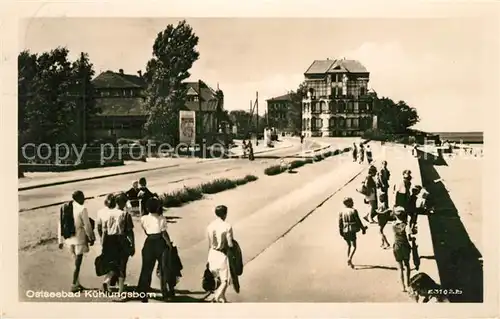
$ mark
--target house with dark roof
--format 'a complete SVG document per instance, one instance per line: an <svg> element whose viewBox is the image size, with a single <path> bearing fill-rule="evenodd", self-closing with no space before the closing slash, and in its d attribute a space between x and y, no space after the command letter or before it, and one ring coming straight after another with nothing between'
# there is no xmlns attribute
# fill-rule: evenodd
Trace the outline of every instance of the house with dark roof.
<svg viewBox="0 0 500 319"><path fill-rule="evenodd" d="M100 74L92 81L96 91L96 104L101 110L100 114L92 119L91 124L92 135L97 138L107 137L140 139L145 136L144 125L147 119L147 114L144 106L147 84L142 73L138 70L137 75L124 73L121 68L119 72L107 71ZM223 109L223 95L221 90L219 93L200 80L196 82L185 82L187 90L187 100L184 109L195 111L198 122L197 129L199 136L216 133L218 129L218 115Z"/></svg>
<svg viewBox="0 0 500 319"><path fill-rule="evenodd" d="M268 122L268 126L276 129L281 132L294 133L289 131L293 130L289 128L289 118L288 120L289 112L289 108L292 107L292 100L290 94L286 94L281 96L271 98L266 100L267 104L267 110L266 114Z"/></svg>
<svg viewBox="0 0 500 319"><path fill-rule="evenodd" d="M369 72L358 60L338 59L315 60L304 73L306 87L308 92L302 103L302 128L304 136L361 136L365 130L376 127L376 118L373 113L374 100L368 91Z"/></svg>

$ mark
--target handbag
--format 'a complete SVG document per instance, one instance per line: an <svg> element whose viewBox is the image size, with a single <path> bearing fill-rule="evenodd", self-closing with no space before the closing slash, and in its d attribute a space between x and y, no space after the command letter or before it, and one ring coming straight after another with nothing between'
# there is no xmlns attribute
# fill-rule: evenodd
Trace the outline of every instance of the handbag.
<svg viewBox="0 0 500 319"><path fill-rule="evenodd" d="M369 195L368 193L368 189L366 185L365 181L363 181L360 186L357 190L357 191L363 195L367 196Z"/></svg>
<svg viewBox="0 0 500 319"><path fill-rule="evenodd" d="M211 292L215 291L218 287L216 280L213 274L210 270L209 268L209 264L207 262L206 266L202 279L202 286L203 290L207 292Z"/></svg>
<svg viewBox="0 0 500 319"><path fill-rule="evenodd" d="M97 276L102 276L106 274L107 274L108 271L107 271L104 259L102 255L100 255L96 257L94 262L95 270Z"/></svg>

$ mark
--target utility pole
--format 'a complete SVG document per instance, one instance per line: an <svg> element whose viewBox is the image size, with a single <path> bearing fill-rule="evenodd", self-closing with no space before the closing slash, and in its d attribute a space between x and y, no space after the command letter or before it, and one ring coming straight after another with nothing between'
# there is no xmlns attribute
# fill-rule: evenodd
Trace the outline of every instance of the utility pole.
<svg viewBox="0 0 500 319"><path fill-rule="evenodd" d="M257 115L256 122L256 131L257 133L256 146L258 145L259 129L259 117L258 100L258 92L256 92L256 117Z"/></svg>
<svg viewBox="0 0 500 319"><path fill-rule="evenodd" d="M199 132L201 138L203 135L203 122L202 103L201 98L202 86L202 82L200 78L198 81L199 90L198 95L198 99L199 113L200 113L198 118L199 118L198 124L196 127L198 128L199 125ZM196 116L195 117L196 119Z"/></svg>

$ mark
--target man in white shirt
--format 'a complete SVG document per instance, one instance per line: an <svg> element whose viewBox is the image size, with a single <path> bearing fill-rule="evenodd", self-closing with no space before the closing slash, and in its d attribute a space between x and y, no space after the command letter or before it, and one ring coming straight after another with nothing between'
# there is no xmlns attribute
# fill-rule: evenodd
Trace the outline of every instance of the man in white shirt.
<svg viewBox="0 0 500 319"><path fill-rule="evenodd" d="M209 245L208 259L209 269L214 275L214 277L219 279L220 285L215 292L213 302L226 302L225 292L230 282L229 259L228 261L227 253L228 249L233 247L233 233L232 226L225 221L227 216L227 207L223 205L216 206L215 213L217 219L210 223L207 228L207 233Z"/></svg>
<svg viewBox="0 0 500 319"><path fill-rule="evenodd" d="M62 221L59 219L58 238L59 248L62 249L65 243L69 249L75 261L75 269L73 275L73 280L71 290L73 293L84 289L79 282L79 277L80 269L83 259L83 255L89 251L89 245L92 246L94 244L95 238L92 226L89 219L87 210L84 206L85 197L82 191L75 191L72 196L72 203L74 226L74 233L71 237L64 239L62 235L62 226L61 228Z"/></svg>

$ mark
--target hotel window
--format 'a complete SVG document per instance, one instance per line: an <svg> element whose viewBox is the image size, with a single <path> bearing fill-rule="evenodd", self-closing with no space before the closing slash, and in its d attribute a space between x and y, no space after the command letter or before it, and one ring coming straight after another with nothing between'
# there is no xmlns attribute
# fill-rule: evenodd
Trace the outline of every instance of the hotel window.
<svg viewBox="0 0 500 319"><path fill-rule="evenodd" d="M355 128L359 128L359 119L357 118L353 119L352 120L352 127Z"/></svg>
<svg viewBox="0 0 500 319"><path fill-rule="evenodd" d="M324 101L320 102L321 104L321 110L322 112L326 112L330 111L329 108L328 103Z"/></svg>
<svg viewBox="0 0 500 319"><path fill-rule="evenodd" d="M348 118L346 120L346 126L347 128L351 128L352 124L352 119Z"/></svg>
<svg viewBox="0 0 500 319"><path fill-rule="evenodd" d="M306 128L306 130L310 130L311 126L311 120L309 119L307 119Z"/></svg>
<svg viewBox="0 0 500 319"><path fill-rule="evenodd" d="M134 91L132 90L129 91L129 96L132 97L134 96Z"/></svg>
<svg viewBox="0 0 500 319"><path fill-rule="evenodd" d="M344 113L345 111L345 102L343 101L339 101L338 104L338 112L340 113Z"/></svg>
<svg viewBox="0 0 500 319"><path fill-rule="evenodd" d="M127 92L125 89L123 89L122 94L123 97L125 97Z"/></svg>
<svg viewBox="0 0 500 319"><path fill-rule="evenodd" d="M336 113L336 102L334 101L330 101L329 105L329 109L331 113Z"/></svg>
<svg viewBox="0 0 500 319"><path fill-rule="evenodd" d="M334 119L333 117L329 119L329 126L330 128L334 128L336 123L335 118Z"/></svg>
<svg viewBox="0 0 500 319"><path fill-rule="evenodd" d="M352 101L348 101L350 102L347 102L347 108L346 112L348 113L352 113L354 110L354 106Z"/></svg>
<svg viewBox="0 0 500 319"><path fill-rule="evenodd" d="M364 87L360 87L360 94L361 96L366 95L366 88Z"/></svg>

